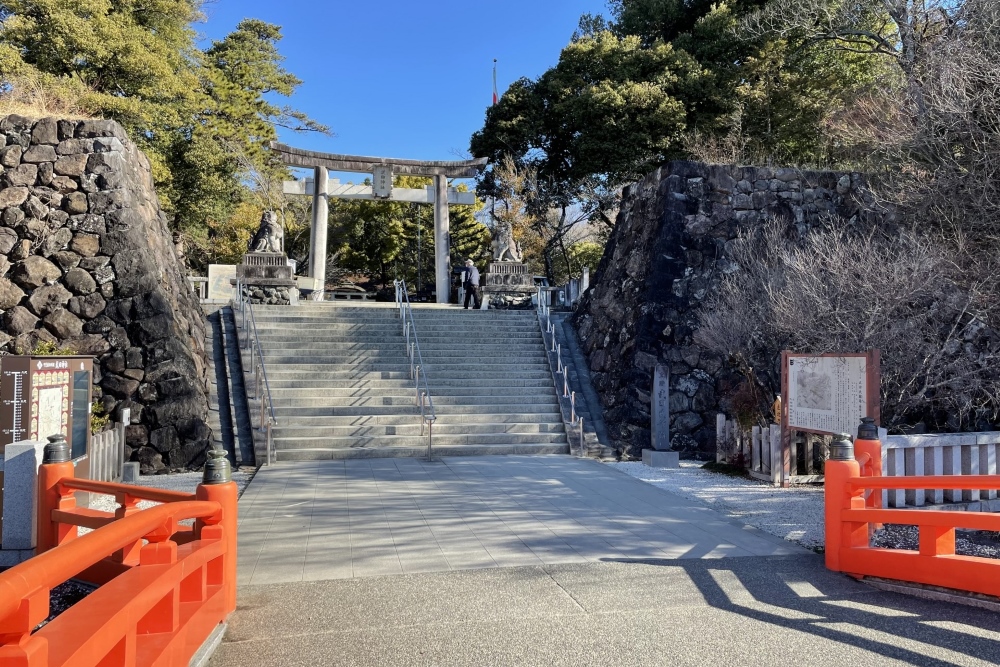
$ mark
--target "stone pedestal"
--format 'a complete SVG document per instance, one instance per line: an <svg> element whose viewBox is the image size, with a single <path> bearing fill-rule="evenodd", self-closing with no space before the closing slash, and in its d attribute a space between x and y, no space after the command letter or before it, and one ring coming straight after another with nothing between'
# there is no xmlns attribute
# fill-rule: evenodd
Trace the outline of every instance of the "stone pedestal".
<svg viewBox="0 0 1000 667"><path fill-rule="evenodd" d="M660 451L648 449L642 450L642 460L645 465L656 468L679 468L679 452L673 451Z"/></svg>
<svg viewBox="0 0 1000 667"><path fill-rule="evenodd" d="M237 267L237 277L242 286L243 294L252 304L271 305L297 305L299 292L293 273L293 267L289 265L287 256L283 253L250 252L244 255L243 263Z"/></svg>
<svg viewBox="0 0 1000 667"><path fill-rule="evenodd" d="M533 308L531 297L537 292L532 275L528 272L528 268L523 262L507 261L497 261L491 262L485 277L485 284L482 289L484 303L489 303L491 307L508 308Z"/></svg>

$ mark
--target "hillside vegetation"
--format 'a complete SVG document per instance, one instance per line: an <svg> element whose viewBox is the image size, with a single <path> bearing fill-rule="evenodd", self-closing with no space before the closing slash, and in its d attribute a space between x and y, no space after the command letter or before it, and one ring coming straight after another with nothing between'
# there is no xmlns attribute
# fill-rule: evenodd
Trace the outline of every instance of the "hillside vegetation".
<svg viewBox="0 0 1000 667"><path fill-rule="evenodd" d="M594 224L612 225L619 188L672 159L861 172L869 185L871 215L802 229L789 220L776 220L766 229L750 230L729 249L741 270L720 278L718 289L701 319L699 335L747 378L738 395L757 397L746 409L762 421L777 390L776 361L781 348L807 352L858 351L871 347L883 348L883 418L890 427L924 429L989 428L998 419L997 269L994 257L1000 222L1000 7L994 0L610 0L608 16L586 15L556 64L537 78L514 81L471 140L472 153L493 159L479 189L504 198L515 172L524 183L521 212L525 220L552 218L551 211L582 211ZM566 232L555 225L547 238L554 247Z"/></svg>

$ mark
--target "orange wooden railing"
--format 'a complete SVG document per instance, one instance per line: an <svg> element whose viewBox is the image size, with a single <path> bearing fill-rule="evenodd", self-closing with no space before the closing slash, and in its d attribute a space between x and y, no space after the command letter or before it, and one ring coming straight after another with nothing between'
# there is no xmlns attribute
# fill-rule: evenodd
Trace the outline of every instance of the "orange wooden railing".
<svg viewBox="0 0 1000 667"><path fill-rule="evenodd" d="M193 495L118 484L74 479L72 462L42 464L39 473L38 534L37 556L0 574L0 667L108 667L187 666L194 653L235 608L237 489L224 473L218 483L202 483ZM98 589L39 629L38 625L49 616L49 590L74 577L101 585ZM114 514L76 507L74 495L78 490L116 495L119 507ZM165 504L139 511L137 503L144 498ZM77 536L79 526L95 529L89 534ZM192 526L180 524L194 519Z"/></svg>
<svg viewBox="0 0 1000 667"><path fill-rule="evenodd" d="M869 445L860 440L855 444L860 446L849 460L828 460L825 469L825 557L827 568L861 578L866 576L900 580L996 596L1000 596L1000 560L955 554L955 528L1000 531L1000 515L978 512L889 509L881 509L881 489L1000 489L1000 476L990 475L962 476L881 477L879 463L872 460ZM875 528L886 523L918 526L920 547L915 551L870 547L870 535Z"/></svg>

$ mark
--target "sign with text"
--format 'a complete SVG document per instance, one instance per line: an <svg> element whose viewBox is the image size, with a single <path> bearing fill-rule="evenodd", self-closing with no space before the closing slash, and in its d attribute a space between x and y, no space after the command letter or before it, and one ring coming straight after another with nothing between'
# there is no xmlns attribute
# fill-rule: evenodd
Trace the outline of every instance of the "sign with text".
<svg viewBox="0 0 1000 667"><path fill-rule="evenodd" d="M788 429L824 434L846 433L855 435L862 417L871 417L879 421L879 387L880 379L878 350L863 354L842 354L812 355L784 352L782 356L782 382L785 401L784 421Z"/></svg>
<svg viewBox="0 0 1000 667"><path fill-rule="evenodd" d="M393 180L391 167L387 165L378 165L373 168L373 197L376 199L388 199L392 197Z"/></svg>

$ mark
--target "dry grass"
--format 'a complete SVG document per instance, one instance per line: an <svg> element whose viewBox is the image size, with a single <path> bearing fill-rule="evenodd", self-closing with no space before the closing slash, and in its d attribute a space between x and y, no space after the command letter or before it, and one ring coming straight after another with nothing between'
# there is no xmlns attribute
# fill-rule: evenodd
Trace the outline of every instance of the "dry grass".
<svg viewBox="0 0 1000 667"><path fill-rule="evenodd" d="M81 102L87 91L82 85L70 84L56 85L42 76L29 74L9 78L4 82L6 90L0 94L0 116L16 114L35 119L53 116L75 120L93 119L93 115L89 114Z"/></svg>

